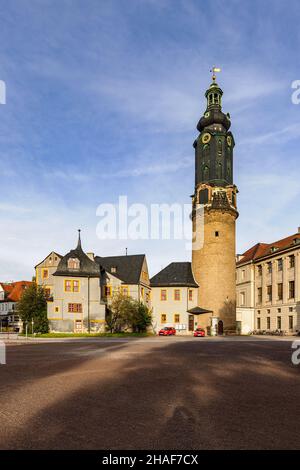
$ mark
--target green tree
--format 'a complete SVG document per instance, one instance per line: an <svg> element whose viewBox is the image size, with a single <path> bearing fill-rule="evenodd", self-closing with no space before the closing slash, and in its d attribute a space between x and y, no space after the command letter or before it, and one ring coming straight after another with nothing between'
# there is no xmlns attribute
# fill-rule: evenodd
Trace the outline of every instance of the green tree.
<svg viewBox="0 0 300 470"><path fill-rule="evenodd" d="M108 330L112 333L120 332L126 328L128 324L128 320L130 316L130 313L133 307L133 298L126 296L121 293L117 293L113 295L111 304L108 307L106 318L106 322Z"/></svg>
<svg viewBox="0 0 300 470"><path fill-rule="evenodd" d="M152 311L148 308L146 304L138 301L133 301L132 309L129 313L128 322L133 332L146 332L148 327L152 324Z"/></svg>
<svg viewBox="0 0 300 470"><path fill-rule="evenodd" d="M44 289L33 282L24 292L17 306L18 313L23 323L23 332L25 332L26 324L28 325L28 331L31 332L31 326L33 320L33 332L38 333L48 333L49 327L47 316L47 302Z"/></svg>

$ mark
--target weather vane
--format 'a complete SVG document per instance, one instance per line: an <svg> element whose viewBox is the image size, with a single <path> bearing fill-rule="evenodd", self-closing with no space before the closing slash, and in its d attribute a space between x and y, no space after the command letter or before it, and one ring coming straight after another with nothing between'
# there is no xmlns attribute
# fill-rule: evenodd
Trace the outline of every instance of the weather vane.
<svg viewBox="0 0 300 470"><path fill-rule="evenodd" d="M215 73L217 72L221 72L221 68L219 68L215 66L213 66L213 68L209 71L212 72L213 76L212 74L212 80L214 81L216 80L216 76Z"/></svg>

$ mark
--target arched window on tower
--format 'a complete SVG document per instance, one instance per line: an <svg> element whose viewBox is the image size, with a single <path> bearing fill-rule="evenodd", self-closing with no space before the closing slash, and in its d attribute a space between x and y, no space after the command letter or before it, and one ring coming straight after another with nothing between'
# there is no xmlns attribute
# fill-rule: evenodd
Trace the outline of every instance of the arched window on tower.
<svg viewBox="0 0 300 470"><path fill-rule="evenodd" d="M209 166L207 165L205 165L203 169L203 179L204 181L208 181L209 179L209 175L210 171L209 170Z"/></svg>
<svg viewBox="0 0 300 470"><path fill-rule="evenodd" d="M214 95L214 104L219 104L219 96L216 92Z"/></svg>
<svg viewBox="0 0 300 470"><path fill-rule="evenodd" d="M218 154L221 155L222 155L222 141L220 138L218 141Z"/></svg>
<svg viewBox="0 0 300 470"><path fill-rule="evenodd" d="M213 94L210 94L209 97L209 104L212 104L213 102Z"/></svg>
<svg viewBox="0 0 300 470"><path fill-rule="evenodd" d="M222 165L223 164L219 163L217 165L217 179L222 179Z"/></svg>
<svg viewBox="0 0 300 470"><path fill-rule="evenodd" d="M205 144L203 148L203 153L204 161L208 162L207 161L209 160L210 148L209 144Z"/></svg>

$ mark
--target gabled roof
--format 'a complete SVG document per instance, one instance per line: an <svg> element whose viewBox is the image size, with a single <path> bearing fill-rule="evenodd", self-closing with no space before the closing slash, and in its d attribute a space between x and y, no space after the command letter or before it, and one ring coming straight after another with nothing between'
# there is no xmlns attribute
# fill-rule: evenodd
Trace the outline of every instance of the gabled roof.
<svg viewBox="0 0 300 470"><path fill-rule="evenodd" d="M140 280L142 269L145 258L145 254L139 254L135 255L113 256L105 257L95 256L95 262L101 267L99 268L103 268L114 276L120 279L123 283L128 284L138 284ZM112 271L112 268L116 268L116 272Z"/></svg>
<svg viewBox="0 0 300 470"><path fill-rule="evenodd" d="M190 262L173 262L166 267L150 279L150 283L151 287L164 287L173 286L194 287L198 287L198 284L195 282Z"/></svg>
<svg viewBox="0 0 300 470"><path fill-rule="evenodd" d="M1 283L2 286L4 291L6 292L7 296L4 300L6 301L17 302L20 300L23 293L25 289L31 285L33 283L30 281L19 281L15 282L6 284L5 283Z"/></svg>
<svg viewBox="0 0 300 470"><path fill-rule="evenodd" d="M44 259L35 266L35 269L47 259L52 253L57 256L57 257L61 259L63 256L54 251L51 251Z"/></svg>
<svg viewBox="0 0 300 470"><path fill-rule="evenodd" d="M276 254L279 252L289 248L293 248L295 245L295 240L297 240L300 247L300 232L289 236L269 244L263 243L258 243L246 251L241 255L243 257L237 262L237 266L251 261L255 261L269 255Z"/></svg>

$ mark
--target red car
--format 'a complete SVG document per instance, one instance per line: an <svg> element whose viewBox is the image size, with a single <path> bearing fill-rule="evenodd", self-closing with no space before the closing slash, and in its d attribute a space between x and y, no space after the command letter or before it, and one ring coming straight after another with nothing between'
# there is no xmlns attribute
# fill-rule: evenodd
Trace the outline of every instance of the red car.
<svg viewBox="0 0 300 470"><path fill-rule="evenodd" d="M202 328L197 328L194 332L193 336L196 337L205 337L205 330Z"/></svg>
<svg viewBox="0 0 300 470"><path fill-rule="evenodd" d="M166 336L175 335L176 333L176 329L172 327L165 327L163 328L159 331L158 335L162 336Z"/></svg>

